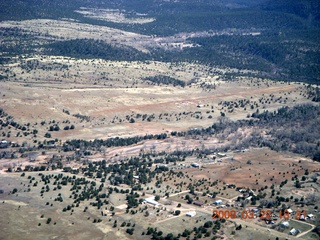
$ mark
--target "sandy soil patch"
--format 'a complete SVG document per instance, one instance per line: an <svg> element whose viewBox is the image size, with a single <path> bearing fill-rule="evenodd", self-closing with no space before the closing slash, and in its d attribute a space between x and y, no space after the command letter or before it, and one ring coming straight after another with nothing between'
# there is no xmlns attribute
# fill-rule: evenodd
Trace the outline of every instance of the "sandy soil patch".
<svg viewBox="0 0 320 240"><path fill-rule="evenodd" d="M1 200L0 198L0 202L5 202L5 203L17 206L26 206L29 204L20 201L10 200Z"/></svg>
<svg viewBox="0 0 320 240"><path fill-rule="evenodd" d="M75 12L79 13L85 16L90 18L108 21L117 23L136 24L142 24L149 23L155 21L155 18L149 18L145 15L147 14L135 13L130 13L130 18L127 17L128 13L127 14L125 10L115 9L101 9L89 8L81 7L80 10L76 10Z"/></svg>

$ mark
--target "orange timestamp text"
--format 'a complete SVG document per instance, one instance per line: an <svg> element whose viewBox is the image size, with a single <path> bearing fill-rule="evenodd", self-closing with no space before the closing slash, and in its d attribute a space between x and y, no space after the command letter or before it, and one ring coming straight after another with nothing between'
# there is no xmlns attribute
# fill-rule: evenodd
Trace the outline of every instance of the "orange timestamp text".
<svg viewBox="0 0 320 240"><path fill-rule="evenodd" d="M298 220L302 219L306 219L307 215L306 211L304 210L298 210L293 214L294 213L287 211L289 210L281 210L278 212L274 212L270 210L265 210L261 209L259 212L255 212L252 210L244 210L240 212L238 212L234 210L224 210L218 209L220 210L213 210L212 219L234 219L238 218L245 219L253 219L258 217L263 220L271 220L276 217L282 218L286 220L291 219L289 218L294 218Z"/></svg>

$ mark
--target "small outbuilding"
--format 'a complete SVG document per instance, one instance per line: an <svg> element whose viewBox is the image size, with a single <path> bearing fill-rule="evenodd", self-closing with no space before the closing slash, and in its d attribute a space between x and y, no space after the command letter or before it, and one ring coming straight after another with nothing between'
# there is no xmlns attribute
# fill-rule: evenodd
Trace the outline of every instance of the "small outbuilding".
<svg viewBox="0 0 320 240"><path fill-rule="evenodd" d="M192 167L199 168L199 164L197 163L192 163L191 165Z"/></svg>
<svg viewBox="0 0 320 240"><path fill-rule="evenodd" d="M225 157L226 155L227 154L223 153L220 152L216 154L220 157Z"/></svg>
<svg viewBox="0 0 320 240"><path fill-rule="evenodd" d="M294 228L290 230L289 234L295 236L298 234L298 230L297 230Z"/></svg>
<svg viewBox="0 0 320 240"><path fill-rule="evenodd" d="M204 203L200 201L194 201L193 204L197 206L201 206L200 207L204 205Z"/></svg>
<svg viewBox="0 0 320 240"><path fill-rule="evenodd" d="M289 214L293 213L293 210L292 209L288 209L286 210Z"/></svg>
<svg viewBox="0 0 320 240"><path fill-rule="evenodd" d="M306 216L310 219L313 219L314 217L314 215L313 214L309 214Z"/></svg>
<svg viewBox="0 0 320 240"><path fill-rule="evenodd" d="M190 211L186 213L186 216L191 217L192 217L196 216L196 212L194 211Z"/></svg>
<svg viewBox="0 0 320 240"><path fill-rule="evenodd" d="M160 204L158 202L154 200L154 197L149 197L151 198L147 198L146 197L145 202L156 206Z"/></svg>
<svg viewBox="0 0 320 240"><path fill-rule="evenodd" d="M290 225L288 221L284 221L286 222L282 222L281 225L282 226L286 228L288 228Z"/></svg>
<svg viewBox="0 0 320 240"><path fill-rule="evenodd" d="M6 140L2 140L0 143L0 147L3 148L9 147L8 146L8 142Z"/></svg>
<svg viewBox="0 0 320 240"><path fill-rule="evenodd" d="M216 208L225 208L227 206L225 205L220 205Z"/></svg>

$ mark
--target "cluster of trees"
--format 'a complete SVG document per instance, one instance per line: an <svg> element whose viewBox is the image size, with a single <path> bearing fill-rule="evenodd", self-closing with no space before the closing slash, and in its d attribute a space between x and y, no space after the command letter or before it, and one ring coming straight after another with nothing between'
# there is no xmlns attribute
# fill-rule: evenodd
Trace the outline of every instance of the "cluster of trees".
<svg viewBox="0 0 320 240"><path fill-rule="evenodd" d="M0 109L0 117L3 118L8 116L8 115L1 107Z"/></svg>
<svg viewBox="0 0 320 240"><path fill-rule="evenodd" d="M64 70L62 69L68 70L68 65L59 63L57 62L52 62L54 63L48 62L44 63L37 59L31 59L29 60L23 60L20 65L22 69L27 71L28 72L32 70L39 69L50 71L55 70Z"/></svg>
<svg viewBox="0 0 320 240"><path fill-rule="evenodd" d="M281 151L290 151L310 157L316 161L320 161L320 143L319 139L320 129L317 127L320 123L320 107L310 104L305 104L292 107L282 107L277 110L272 112L266 111L259 113L257 111L251 115L251 119L244 120L232 121L225 117L221 117L218 122L207 128L201 129L193 129L186 132L172 133L172 134L180 136L211 136L217 134L224 134L227 136L238 131L241 128L245 128L264 129L271 138L266 137L258 131L253 131L251 135L238 144L229 145L223 150L247 148L251 146L264 147L269 147L274 150Z"/></svg>
<svg viewBox="0 0 320 240"><path fill-rule="evenodd" d="M60 129L59 125L57 123L56 125L52 125L49 127L49 131L59 131ZM68 125L64 127L63 130L71 130L75 129L75 126L73 125L68 126Z"/></svg>
<svg viewBox="0 0 320 240"><path fill-rule="evenodd" d="M19 20L35 19L39 18L41 19L46 18L57 19L66 17L67 18L76 18L80 16L73 11L78 9L82 6L92 7L92 3L90 4L84 0L77 0L69 3L61 0L54 1L54 2L46 0L41 1L33 0L26 0L28 1L18 2L14 4L10 4L9 2L1 2L0 19L1 21L10 20Z"/></svg>
<svg viewBox="0 0 320 240"><path fill-rule="evenodd" d="M44 183L44 185L40 193L43 195L51 190L49 186L51 182L54 187L52 191L60 190L63 187L70 185L71 187L70 191L71 193L70 198L74 199L73 200L73 204L67 206L63 208L63 212L70 211L75 207L79 207L80 203L86 200L91 200L90 205L95 206L99 209L105 204L109 203L108 199L108 195L104 193L104 185L102 182L98 187L95 181L90 181L83 177L76 177L75 175L71 176L67 176L60 173L56 175L51 174L47 175L40 173L41 179ZM54 201L58 201L63 202L63 198L60 192ZM32 176L28 176L28 179L30 179L30 185L35 178L30 178ZM24 174L20 176L25 176Z"/></svg>
<svg viewBox="0 0 320 240"><path fill-rule="evenodd" d="M8 115L1 107L0 109L0 130L3 130L4 128L8 128L8 131L2 131L2 137L11 137L11 127L12 127L17 131L16 136L16 137L23 136L27 136L31 134L32 134L35 139L37 136L38 131L35 127L35 125L32 126L30 123L22 124L16 121L13 116Z"/></svg>
<svg viewBox="0 0 320 240"><path fill-rule="evenodd" d="M315 87L309 86L308 87L308 98L315 102L320 102L320 90L318 86L314 88Z"/></svg>
<svg viewBox="0 0 320 240"><path fill-rule="evenodd" d="M86 115L83 115L79 113L71 115L81 120L81 122L84 121L89 122L90 121L90 117Z"/></svg>
<svg viewBox="0 0 320 240"><path fill-rule="evenodd" d="M287 151L287 150L310 157L317 161L320 161L320 143L319 139L320 129L317 127L320 123L320 107L306 104L307 105L299 105L292 108L286 107L280 108L276 113L267 111L256 116L260 120L255 124L261 128L265 127L273 138L274 139L263 139L262 145L268 146L272 149L282 151Z"/></svg>
<svg viewBox="0 0 320 240"><path fill-rule="evenodd" d="M126 120L129 121L130 123L134 123L136 118L136 120L142 119L141 120L143 121L148 120L146 121L150 122L155 118L155 114L149 114L151 115L145 114L131 114L131 116L127 115L125 119L125 120L121 119L117 117L115 117L112 121L113 124L117 118L120 123Z"/></svg>
<svg viewBox="0 0 320 240"><path fill-rule="evenodd" d="M105 160L97 162L90 163L86 166L82 167L81 172L86 176L91 177L95 177L102 180L100 182L105 182L107 178L111 184L117 186L121 184L126 184L133 187L137 184L133 177L135 175L139 175L139 184L145 184L152 181L153 178L159 173L168 171L168 169L157 168L152 171L150 168L154 162L150 158L144 157L132 157L126 161L122 161L121 164L117 163L113 164L108 164Z"/></svg>
<svg viewBox="0 0 320 240"><path fill-rule="evenodd" d="M143 79L154 83L160 85L160 84L169 85L185 87L186 83L184 81L167 76L163 75L157 75L152 77L150 76Z"/></svg>
<svg viewBox="0 0 320 240"><path fill-rule="evenodd" d="M138 136L127 138L121 138L117 137L104 140L100 139L96 139L92 141L88 141L79 139L69 140L64 143L62 147L63 151L67 152L68 151L74 151L74 150L79 148L86 149L94 149L98 150L99 149L103 146L107 147L120 146L127 146L132 145L144 140L157 139L164 139L168 138L166 133L161 133L163 134L157 134L153 135L153 134L142 136Z"/></svg>
<svg viewBox="0 0 320 240"><path fill-rule="evenodd" d="M222 227L221 226L225 221L225 219L221 219L223 220L209 221L205 222L204 224L198 227L195 227L191 230L186 229L181 233L180 233L176 236L175 237L172 233L168 233L165 237L162 231L161 231L156 228L148 227L147 229L147 233L143 232L142 235L151 235L151 239L158 240L174 240L182 238L180 237L190 238L193 233L194 237L193 239L200 239L204 237L209 237L213 235L216 235L218 230Z"/></svg>
<svg viewBox="0 0 320 240"><path fill-rule="evenodd" d="M29 33L18 28L1 28L0 31L0 38L8 40L3 44L1 44L0 48L0 52L4 54L2 56L0 59L0 63L5 64L3 63L8 63L12 61L12 57L21 54L28 54L32 53L34 49L33 48L39 44L38 42L38 44L34 42L34 37ZM15 42L18 46L14 46L8 42ZM32 47L30 43L34 44ZM3 77L7 78L7 75Z"/></svg>
<svg viewBox="0 0 320 240"><path fill-rule="evenodd" d="M183 119L190 118L203 119L204 116L201 111L193 111L195 112L189 111L187 112L185 111L177 113L160 113L157 117L154 113L147 115L149 114L134 114L128 115L124 118L123 119L117 116L114 117L111 121L111 123L115 123L117 122L122 123L126 121L130 123L134 123L137 121L143 121L148 120L146 121L150 122L156 119L160 120L173 121L179 121ZM208 118L212 118L212 115L208 115L214 113L213 107L211 104L211 110L207 110L206 113ZM232 112L234 110L232 109L228 111ZM208 108L209 104L207 104Z"/></svg>

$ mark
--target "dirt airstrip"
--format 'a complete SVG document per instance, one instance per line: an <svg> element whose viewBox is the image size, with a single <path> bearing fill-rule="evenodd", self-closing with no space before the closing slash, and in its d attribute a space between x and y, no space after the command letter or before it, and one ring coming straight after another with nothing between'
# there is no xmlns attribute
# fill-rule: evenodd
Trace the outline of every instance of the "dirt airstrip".
<svg viewBox="0 0 320 240"><path fill-rule="evenodd" d="M310 101L305 97L303 87L298 84L285 84L268 81L258 84L251 80L244 80L232 82L213 82L217 89L207 90L200 88L196 85L191 85L184 88L169 86L154 86L142 82L135 87L109 87L99 84L94 88L88 86L84 77L81 83L58 83L52 84L48 81L40 86L36 82L6 81L0 83L1 107L11 116L18 120L20 124L30 123L38 132L38 139L43 139L44 134L48 131L50 122L57 123L62 130L66 125L74 124L75 130L51 132L52 138L64 139L77 138L88 139L105 138L117 136L121 137L176 131L183 131L192 128L198 128L210 126L219 118L222 111L231 120L243 119L257 110L275 110L284 105L288 106ZM247 105L230 109L230 107L224 106L224 102L238 102L247 101ZM16 136L14 129L8 140L21 142L22 138ZM28 141L32 140L31 136L23 139ZM113 79L110 83L119 83ZM130 118L134 118L134 123L130 122ZM43 125L39 124L43 121L47 122ZM261 99L267 103L261 104Z"/></svg>

